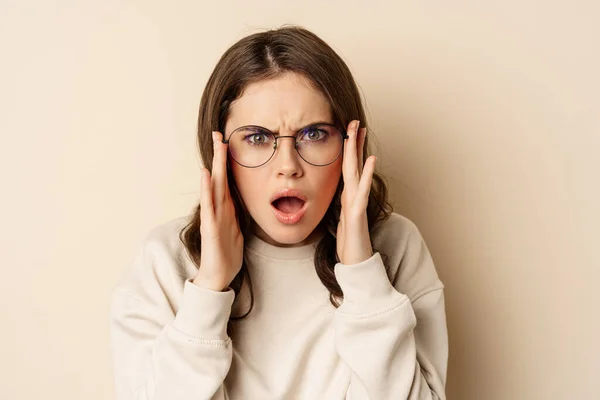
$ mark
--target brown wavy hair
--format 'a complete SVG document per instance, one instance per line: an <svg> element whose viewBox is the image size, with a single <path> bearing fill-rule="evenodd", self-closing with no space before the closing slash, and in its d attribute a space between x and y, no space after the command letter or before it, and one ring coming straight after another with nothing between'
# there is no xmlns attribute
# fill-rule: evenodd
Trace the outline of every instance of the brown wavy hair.
<svg viewBox="0 0 600 400"><path fill-rule="evenodd" d="M362 105L358 88L348 67L336 52L315 34L299 26L287 25L279 28L246 36L227 49L218 62L207 83L200 101L197 129L197 138L200 155L206 167L212 172L212 164L205 161L213 159L211 131L218 130L224 134L230 104L241 96L244 90L249 84L273 78L283 73L292 72L304 76L329 100L335 124L345 127L354 119L358 119L368 129L367 119ZM341 195L344 180L340 178L336 192L326 213L317 228L325 232L317 244L314 260L317 275L330 294L330 302L337 308L344 296L334 274L334 265L339 261L336 250L336 235L341 207ZM387 198L388 192L382 176L374 172L367 208L367 217L370 231L389 217L393 209ZM200 268L201 239L200 234L200 204L195 207L189 223L181 230L179 236L194 263ZM228 164L228 179L230 192L238 218L241 232L245 238L252 231L254 222L246 208L237 187ZM236 300L247 280L250 299L250 305L247 312L240 316L229 316L228 333L232 332L231 321L245 318L251 311L254 304L254 295L247 266L248 262L245 254L241 269L229 286L235 291ZM363 153L363 160L367 159L370 153L366 135ZM387 255L381 254L385 261Z"/></svg>

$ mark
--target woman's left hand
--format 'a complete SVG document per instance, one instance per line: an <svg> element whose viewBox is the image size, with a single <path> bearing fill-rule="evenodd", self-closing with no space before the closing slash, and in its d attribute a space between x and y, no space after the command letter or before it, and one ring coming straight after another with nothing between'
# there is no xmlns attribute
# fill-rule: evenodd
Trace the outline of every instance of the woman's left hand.
<svg viewBox="0 0 600 400"><path fill-rule="evenodd" d="M340 219L337 229L337 254L341 263L348 265L355 264L366 260L372 256L373 252L371 244L366 210L375 166L376 156L369 156L363 166L363 150L366 132L366 128L358 129L360 122L354 119L348 126L347 133L349 137L344 146L342 170L344 186L341 196L341 208Z"/></svg>

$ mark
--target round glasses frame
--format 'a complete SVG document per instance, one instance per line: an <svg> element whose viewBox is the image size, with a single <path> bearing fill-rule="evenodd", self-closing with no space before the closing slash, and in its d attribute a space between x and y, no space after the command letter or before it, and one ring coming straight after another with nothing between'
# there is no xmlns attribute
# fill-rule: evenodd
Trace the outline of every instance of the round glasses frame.
<svg viewBox="0 0 600 400"><path fill-rule="evenodd" d="M263 166L271 160L277 151L277 141L281 138L293 138L295 142L294 147L300 158L310 165L317 166L326 166L331 164L336 161L343 152L345 144L345 140L349 138L346 132L333 124L327 123L315 123L299 129L293 136L289 135L285 136L278 136L268 129L257 125L245 125L237 128L230 134L230 138L237 130L248 128L256 128L272 135L275 140L272 155L263 163L256 166L248 166L241 163L232 156L231 158L238 164L246 168L257 168ZM301 155L298 149L298 141L296 141L298 134L307 129L320 126L330 126L337 130L342 135L342 145L340 151L337 155L331 162L324 164L315 164L308 161ZM228 152L229 150L229 139L223 139L222 143L228 145Z"/></svg>

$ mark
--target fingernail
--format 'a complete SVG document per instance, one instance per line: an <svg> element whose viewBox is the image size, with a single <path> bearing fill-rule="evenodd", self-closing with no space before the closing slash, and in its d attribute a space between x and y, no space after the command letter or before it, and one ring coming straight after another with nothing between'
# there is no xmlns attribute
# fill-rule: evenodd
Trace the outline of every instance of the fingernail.
<svg viewBox="0 0 600 400"><path fill-rule="evenodd" d="M360 126L360 120L357 120L355 127L355 128L357 131L357 133Z"/></svg>
<svg viewBox="0 0 600 400"><path fill-rule="evenodd" d="M217 143L218 137L216 131L212 131L212 135L213 143L214 148L217 148Z"/></svg>

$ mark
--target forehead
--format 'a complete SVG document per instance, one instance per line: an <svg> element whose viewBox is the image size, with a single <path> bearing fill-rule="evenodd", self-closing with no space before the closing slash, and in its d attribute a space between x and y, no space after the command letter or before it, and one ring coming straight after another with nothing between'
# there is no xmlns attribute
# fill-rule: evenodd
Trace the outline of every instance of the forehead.
<svg viewBox="0 0 600 400"><path fill-rule="evenodd" d="M226 125L226 132L230 132L240 126L247 125L259 125L276 132L283 130L296 130L313 122L332 122L331 108L329 103L325 97L320 91L313 87L310 81L300 75L292 73L285 73L275 78L252 83L246 87L241 97L232 102L230 106L228 119Z"/></svg>

